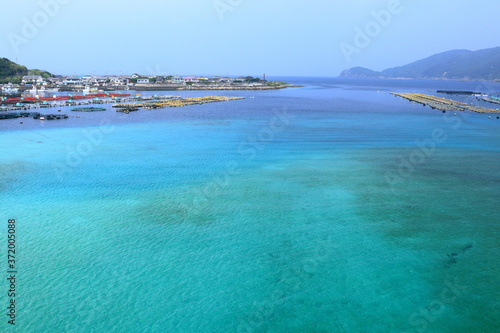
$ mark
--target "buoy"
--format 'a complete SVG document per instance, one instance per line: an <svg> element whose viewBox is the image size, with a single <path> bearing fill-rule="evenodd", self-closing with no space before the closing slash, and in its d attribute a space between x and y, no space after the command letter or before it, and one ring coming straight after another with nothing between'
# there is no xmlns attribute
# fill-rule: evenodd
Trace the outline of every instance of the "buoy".
<svg viewBox="0 0 500 333"><path fill-rule="evenodd" d="M23 121L20 121L20 124L23 124Z"/></svg>
<svg viewBox="0 0 500 333"><path fill-rule="evenodd" d="M455 114L454 112L454 116L457 116L456 112Z"/></svg>

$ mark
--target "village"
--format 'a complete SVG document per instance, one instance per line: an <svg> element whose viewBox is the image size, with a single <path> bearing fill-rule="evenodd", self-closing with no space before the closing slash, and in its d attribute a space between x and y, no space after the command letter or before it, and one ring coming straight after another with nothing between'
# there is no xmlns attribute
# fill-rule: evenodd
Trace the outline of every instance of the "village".
<svg viewBox="0 0 500 333"><path fill-rule="evenodd" d="M108 76L95 76L91 75L75 76L66 76L56 75L52 77L43 77L40 75L29 75L23 76L21 82L18 84L7 83L2 86L2 95L13 95L30 91L37 92L70 92L134 90L140 91L179 90L250 90L273 89L285 88L291 86L283 82L266 80L265 73L262 78L263 79L250 76L230 77L215 76L211 77L195 76L142 76L138 74L130 75Z"/></svg>

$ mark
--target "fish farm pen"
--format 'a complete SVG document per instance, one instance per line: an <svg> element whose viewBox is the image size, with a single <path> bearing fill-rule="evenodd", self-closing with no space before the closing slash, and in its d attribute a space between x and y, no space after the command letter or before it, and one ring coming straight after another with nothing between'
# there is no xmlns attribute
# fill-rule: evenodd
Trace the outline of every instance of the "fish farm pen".
<svg viewBox="0 0 500 333"><path fill-rule="evenodd" d="M142 103L114 104L113 107L120 108L137 107L149 109L155 109L167 107L181 107L189 105L197 105L207 103L219 102L235 100L245 99L245 97L237 97L215 96L207 96L203 97L197 97L189 98L173 99L162 101L158 101Z"/></svg>
<svg viewBox="0 0 500 333"><path fill-rule="evenodd" d="M31 118L36 119L45 120L65 119L69 118L69 116L65 114L42 114L38 112L3 112L5 113L0 113L0 120L5 119L27 118Z"/></svg>
<svg viewBox="0 0 500 333"><path fill-rule="evenodd" d="M484 108L479 106L469 105L465 103L453 100L430 95L423 94L417 93L391 93L392 95L406 99L412 102L416 102L425 106L430 106L431 108L440 110L444 112L449 111L471 111L481 113L500 113L500 110L496 109Z"/></svg>
<svg viewBox="0 0 500 333"><path fill-rule="evenodd" d="M71 111L78 112L91 112L106 111L106 108L98 107L82 107L78 108L72 108Z"/></svg>

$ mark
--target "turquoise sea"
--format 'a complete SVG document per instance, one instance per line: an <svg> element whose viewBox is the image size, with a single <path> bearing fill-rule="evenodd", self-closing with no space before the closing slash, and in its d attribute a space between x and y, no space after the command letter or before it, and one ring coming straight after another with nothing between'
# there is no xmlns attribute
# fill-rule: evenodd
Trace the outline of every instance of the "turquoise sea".
<svg viewBox="0 0 500 333"><path fill-rule="evenodd" d="M291 77L282 79L303 87L272 91L197 91L174 92L185 97L212 95L245 96L243 100L123 114L111 110L58 121L8 120L0 121L0 174L1 240L0 332L277 332L309 333L346 332L497 332L500 326L500 119L477 113L444 113L391 96L390 92L434 93L438 89L499 92L500 85L474 82L389 80L359 80ZM8 325L7 219L16 219L16 326ZM452 98L480 104L468 96Z"/></svg>

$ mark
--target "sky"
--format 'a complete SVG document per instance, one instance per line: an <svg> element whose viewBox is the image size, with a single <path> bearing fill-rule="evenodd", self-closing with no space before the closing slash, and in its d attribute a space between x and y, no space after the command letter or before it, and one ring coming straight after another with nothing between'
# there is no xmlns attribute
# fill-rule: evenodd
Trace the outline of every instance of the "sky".
<svg viewBox="0 0 500 333"><path fill-rule="evenodd" d="M442 52L454 49L476 50L500 46L499 32L500 28L500 2L492 0L474 2L458 0L205 0L37 0L7 1L2 2L0 25L0 55L30 68L44 69L60 75L129 75L135 73L144 75L223 75L282 76L338 76L342 70L357 66L378 70L399 66Z"/></svg>

